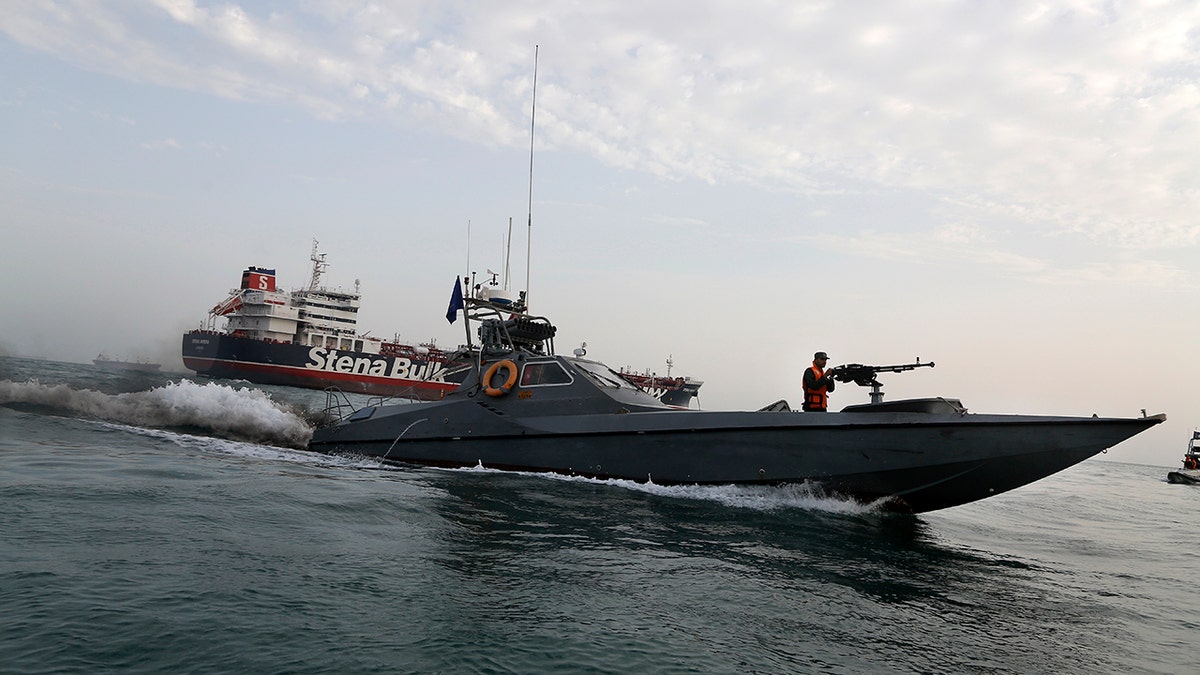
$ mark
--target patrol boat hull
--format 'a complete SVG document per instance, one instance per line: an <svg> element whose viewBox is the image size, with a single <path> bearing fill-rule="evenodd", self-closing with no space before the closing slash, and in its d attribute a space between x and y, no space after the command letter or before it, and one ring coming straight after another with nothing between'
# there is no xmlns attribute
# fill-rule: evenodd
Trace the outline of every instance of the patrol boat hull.
<svg viewBox="0 0 1200 675"><path fill-rule="evenodd" d="M670 484L763 484L812 483L832 492L899 511L924 512L971 502L1016 488L1072 466L1162 421L1162 417L1111 419L1002 415L852 412L833 413L672 411L512 418L487 401L445 402L362 412L359 421L315 432L310 448L323 452L352 453L417 464L450 467L474 466Z"/></svg>
<svg viewBox="0 0 1200 675"><path fill-rule="evenodd" d="M398 403L361 408L314 431L309 447L314 451L374 456L393 461L445 467L483 467L673 484L764 484L807 483L891 510L924 512L971 502L1016 488L1072 466L1164 420L1165 416L1115 418L969 414L957 400L936 398L852 406L836 413L797 413L781 402L759 411L703 411L672 408L637 388L601 362L553 354L554 327L542 318L509 318L511 309L488 311L487 303L466 303L480 323L478 359L460 386L440 401Z"/></svg>

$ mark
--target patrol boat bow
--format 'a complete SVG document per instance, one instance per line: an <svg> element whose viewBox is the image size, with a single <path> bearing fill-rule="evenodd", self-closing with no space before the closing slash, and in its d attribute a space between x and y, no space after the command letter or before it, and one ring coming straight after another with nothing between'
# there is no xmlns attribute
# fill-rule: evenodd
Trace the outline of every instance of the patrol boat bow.
<svg viewBox="0 0 1200 675"><path fill-rule="evenodd" d="M1135 418L1060 417L969 413L956 399L938 398L883 402L881 398L834 413L795 413L783 402L758 411L689 411L665 405L600 362L554 353L555 328L547 319L524 313L521 308L468 297L464 300L468 338L475 323L481 343L470 371L460 387L440 401L395 403L361 408L314 432L309 448L319 452L368 455L401 462L444 467L485 467L670 484L809 484L890 510L918 513L960 505L1011 490L1067 468L1165 420L1164 415ZM878 384L855 364L857 370L842 373Z"/></svg>

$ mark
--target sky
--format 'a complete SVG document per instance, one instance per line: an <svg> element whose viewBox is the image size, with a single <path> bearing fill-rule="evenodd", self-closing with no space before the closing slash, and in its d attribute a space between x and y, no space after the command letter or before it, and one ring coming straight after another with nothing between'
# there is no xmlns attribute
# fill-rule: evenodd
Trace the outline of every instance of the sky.
<svg viewBox="0 0 1200 675"><path fill-rule="evenodd" d="M801 402L800 375L818 349L829 352L831 364L935 362L936 367L881 377L887 399L946 395L976 412L1119 416L1166 413L1169 421L1109 451L1107 459L1176 467L1200 416L1196 263L1200 231L1200 7L1195 2L999 2L621 1L555 2L296 0L9 0L0 16L0 278L0 354L88 363L100 351L183 370L179 342L238 282L246 265L274 267L284 288L305 286L314 238L328 259L327 284L362 287L361 330L454 347L466 338L444 315L456 274L501 270L511 249L511 286L528 289L531 309L556 323L560 353L586 342L589 358L636 369L702 379L700 405L707 409L756 409L779 399ZM832 407L867 402L867 390L844 384L832 394Z"/></svg>

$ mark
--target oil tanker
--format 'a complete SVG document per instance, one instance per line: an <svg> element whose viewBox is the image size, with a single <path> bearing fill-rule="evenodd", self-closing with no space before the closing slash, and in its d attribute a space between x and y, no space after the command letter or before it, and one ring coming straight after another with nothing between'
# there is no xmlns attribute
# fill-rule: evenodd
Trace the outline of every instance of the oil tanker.
<svg viewBox="0 0 1200 675"><path fill-rule="evenodd" d="M445 351L433 343L406 344L397 339L391 341L358 333L357 316L362 298L356 281L354 290L325 288L320 282L328 264L314 241L311 257L313 271L307 288L285 291L278 288L275 269L250 266L243 271L240 285L209 311L201 328L184 333L182 341L183 365L202 376L247 381L251 383L321 389L336 388L345 392L436 401L455 389L465 376L470 354L466 347ZM674 377L629 371L621 373L626 379L672 405L689 408L703 382L684 377Z"/></svg>

